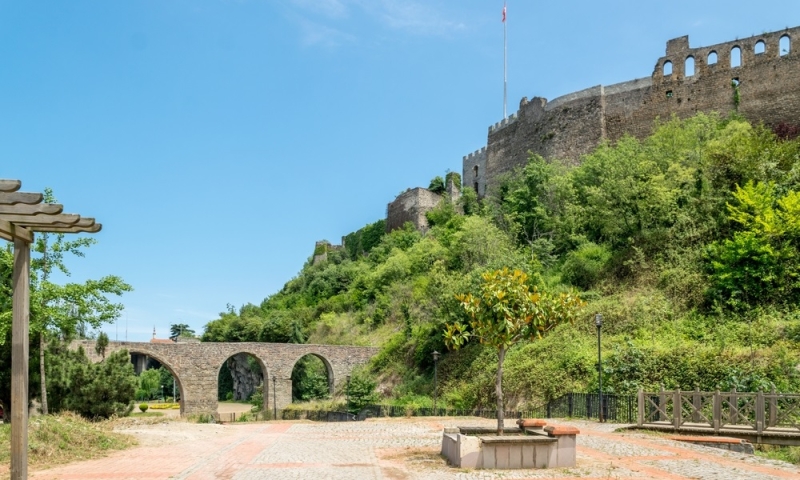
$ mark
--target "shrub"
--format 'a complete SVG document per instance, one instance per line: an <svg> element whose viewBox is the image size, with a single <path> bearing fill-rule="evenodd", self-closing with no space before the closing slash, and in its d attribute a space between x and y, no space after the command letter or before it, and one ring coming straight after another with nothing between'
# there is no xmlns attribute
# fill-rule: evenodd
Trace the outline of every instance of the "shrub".
<svg viewBox="0 0 800 480"><path fill-rule="evenodd" d="M600 278L611 258L611 253L607 247L588 242L581 245L574 251L567 254L562 270L563 278L571 284L586 290L590 289Z"/></svg>
<svg viewBox="0 0 800 480"><path fill-rule="evenodd" d="M375 403L378 399L378 395L376 391L377 383L367 371L363 370L356 370L352 373L350 381L347 385L346 390L348 410L352 413L357 413L365 407Z"/></svg>
<svg viewBox="0 0 800 480"><path fill-rule="evenodd" d="M149 407L147 403L141 403L139 406L139 410L143 413L145 413L148 409Z"/></svg>

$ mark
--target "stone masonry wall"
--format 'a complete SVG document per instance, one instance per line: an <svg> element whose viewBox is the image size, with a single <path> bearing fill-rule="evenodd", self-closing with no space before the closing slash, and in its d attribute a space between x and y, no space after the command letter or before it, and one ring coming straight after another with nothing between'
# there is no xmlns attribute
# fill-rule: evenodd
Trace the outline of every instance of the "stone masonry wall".
<svg viewBox="0 0 800 480"><path fill-rule="evenodd" d="M486 146L479 150L463 157L462 164L462 182L464 188L474 188L479 195L485 195L485 184L487 155Z"/></svg>
<svg viewBox="0 0 800 480"><path fill-rule="evenodd" d="M181 414L209 413L217 414L218 372L229 357L242 353L251 354L261 366L265 384L265 398L269 398L269 408L273 404L273 377L275 381L276 402L279 409L291 403L291 374L296 362L305 355L312 354L318 356L326 366L331 386L337 390L343 387L346 378L356 366L364 365L378 352L378 348L368 347L292 344L254 343L250 342L234 343L214 343L210 342L162 344L131 342L109 342L106 355L125 348L130 353L147 355L158 361L173 374L181 394ZM76 341L71 344L72 350L81 346L92 361L97 362L102 359L95 351L95 341Z"/></svg>
<svg viewBox="0 0 800 480"><path fill-rule="evenodd" d="M425 231L429 227L425 213L435 207L442 200L442 196L424 188L418 187L406 191L402 193L392 202L388 204L387 208L386 231L389 232L402 227L406 222L411 222L418 230Z"/></svg>
<svg viewBox="0 0 800 480"><path fill-rule="evenodd" d="M463 185L474 188L472 169L476 165L487 173L479 182L479 194L483 196L499 176L526 162L529 151L549 159L575 164L603 140L616 141L627 133L641 139L652 133L656 120L677 116L684 119L699 112L717 112L724 115L735 109L733 81L738 82L739 98L738 112L752 122L774 126L784 123L795 125L800 122L800 44L800 26L705 47L690 48L688 36L667 41L666 55L657 60L652 76L608 86L598 86L563 96L551 101L538 97L529 102L524 97L516 113L489 128L485 160L475 153L463 158ZM742 52L740 66L731 66L732 51L737 48ZM694 62L694 73L688 76L685 68L687 59ZM791 47L781 52L780 42L785 36ZM665 75L664 65L670 62L672 73ZM757 44L763 45L763 53L756 53ZM715 63L709 61L710 55L717 58Z"/></svg>

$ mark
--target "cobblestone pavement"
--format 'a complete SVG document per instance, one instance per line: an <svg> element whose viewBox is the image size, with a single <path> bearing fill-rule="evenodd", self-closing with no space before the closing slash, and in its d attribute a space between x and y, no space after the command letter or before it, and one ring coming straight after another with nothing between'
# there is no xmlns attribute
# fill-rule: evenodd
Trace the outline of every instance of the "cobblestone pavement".
<svg viewBox="0 0 800 480"><path fill-rule="evenodd" d="M285 422L224 425L198 425L167 423L162 425L139 427L133 432L142 438L142 446L103 458L35 472L30 477L36 479L161 479L192 480L218 479L241 480L267 479L394 480L417 479L425 480L556 479L715 479L726 480L749 479L800 479L800 470L792 465L753 456L676 442L657 435L632 432L616 432L618 425L576 421L552 422L577 426L581 431L578 440L578 459L576 468L545 470L470 471L449 467L439 455L442 428L446 426L471 425L492 426L492 421L469 418L418 418L414 419L378 419L365 422L338 423ZM157 435L159 440L148 445L148 435Z"/></svg>

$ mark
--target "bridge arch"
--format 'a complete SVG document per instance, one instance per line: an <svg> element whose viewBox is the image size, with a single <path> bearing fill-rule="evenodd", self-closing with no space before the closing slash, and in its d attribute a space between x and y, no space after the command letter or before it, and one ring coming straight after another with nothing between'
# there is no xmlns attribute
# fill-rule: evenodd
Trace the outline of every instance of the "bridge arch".
<svg viewBox="0 0 800 480"><path fill-rule="evenodd" d="M329 375L329 388L334 389L357 366L364 365L378 352L378 348L350 346L298 344L283 344L251 342L228 343L204 342L155 343L133 342L109 342L106 354L126 348L129 352L147 355L157 360L171 372L181 389L181 415L217 414L218 404L218 379L221 366L230 357L239 353L246 353L253 356L259 363L265 376L265 409L270 396L269 405L276 404L279 410L292 402L292 388L291 375L293 367L301 357L311 354L323 360ZM101 362L101 357L95 354L95 342L90 340L73 341L70 348L75 349L82 347L92 361Z"/></svg>
<svg viewBox="0 0 800 480"><path fill-rule="evenodd" d="M230 369L228 362L232 359L242 355L244 355L255 360L259 367L261 376L262 392L264 400L262 410L266 411L268 408L268 402L265 400L268 399L271 392L269 383L272 376L271 370L262 358L256 353L255 349L246 349L235 350L231 352L226 352L227 355L218 366L217 371L217 382L219 378L219 372L223 369ZM217 388L215 391L219 391L219 383L217 383ZM235 375L234 377L234 386L236 382Z"/></svg>
<svg viewBox="0 0 800 480"><path fill-rule="evenodd" d="M129 355L134 354L145 355L157 361L169 371L172 376L177 388L180 393L180 399L179 403L181 416L184 414L184 402L186 397L181 379L176 369L165 356L158 353L147 351L134 347L132 348L127 348Z"/></svg>
<svg viewBox="0 0 800 480"><path fill-rule="evenodd" d="M333 397L335 393L335 382L336 378L332 364L323 354L317 351L308 351L299 354L291 363L290 374L293 379L294 375L294 370L301 360L309 356L320 360L324 366L326 371L328 392L331 397ZM294 391L295 384L291 384Z"/></svg>

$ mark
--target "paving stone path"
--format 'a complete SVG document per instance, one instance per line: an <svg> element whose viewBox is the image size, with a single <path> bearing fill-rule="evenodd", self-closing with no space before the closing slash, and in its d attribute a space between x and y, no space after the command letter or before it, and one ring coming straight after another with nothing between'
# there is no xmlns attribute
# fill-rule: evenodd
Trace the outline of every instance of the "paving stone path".
<svg viewBox="0 0 800 480"><path fill-rule="evenodd" d="M789 464L711 448L672 441L662 436L631 432L615 432L619 425L574 421L557 422L577 426L581 431L578 440L578 466L569 469L488 471L455 469L446 465L439 455L442 428L446 426L471 425L492 426L492 421L469 418L418 418L414 419L378 419L365 422L337 423L286 422L220 425L198 425L175 423L138 427L132 432L142 438L142 446L103 458L35 472L30 477L34 479L88 480L95 479L253 480L258 479L281 480L318 479L341 480L420 480L561 479L717 479L721 480L756 479L763 480L800 479L800 469Z"/></svg>

